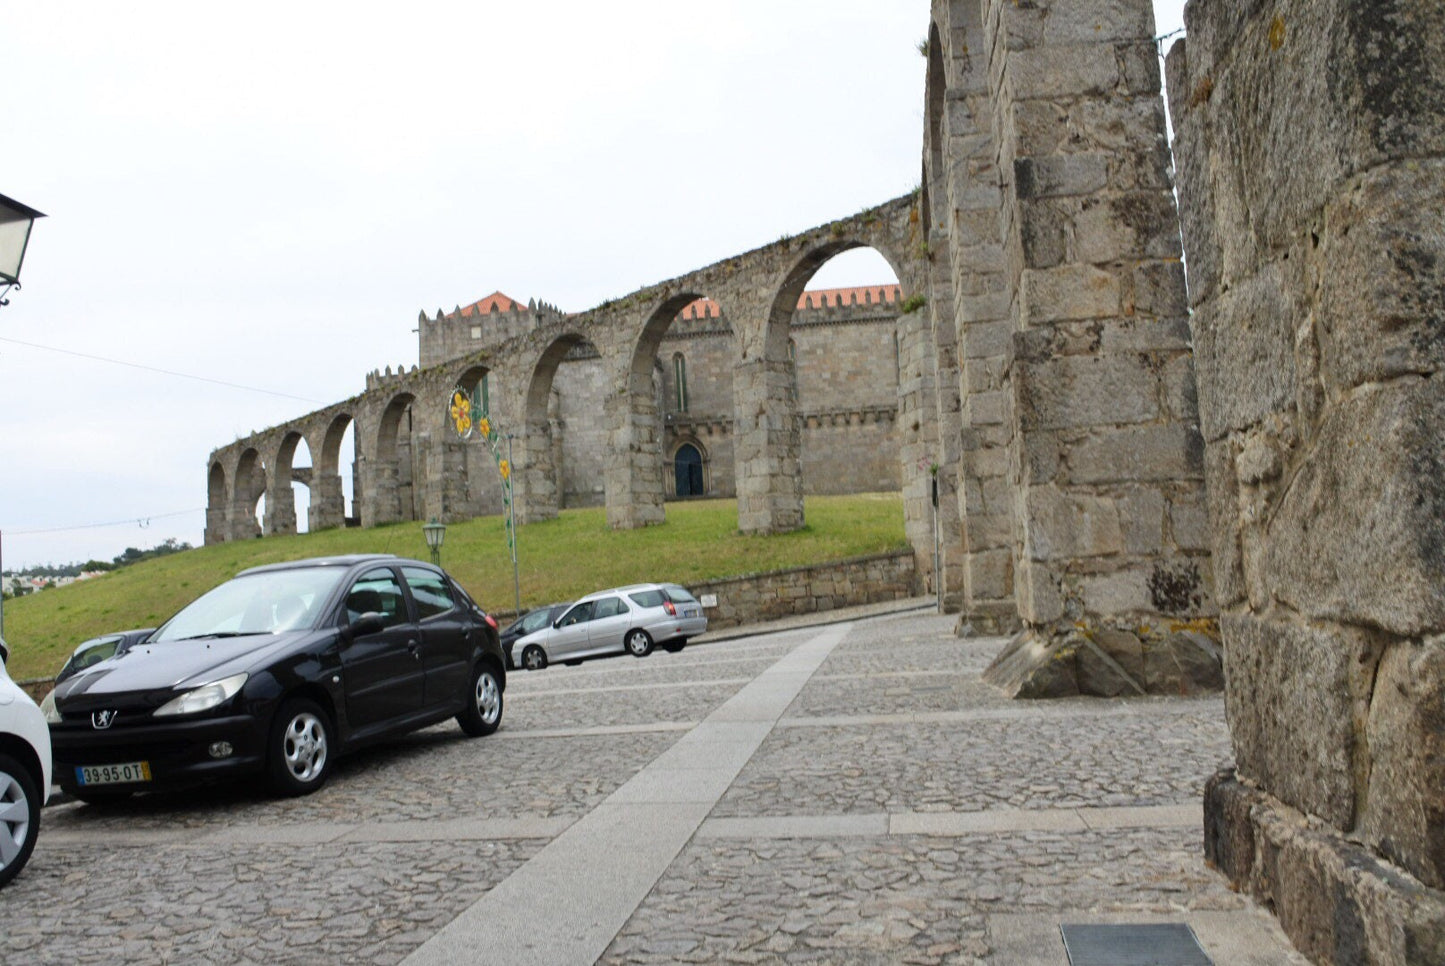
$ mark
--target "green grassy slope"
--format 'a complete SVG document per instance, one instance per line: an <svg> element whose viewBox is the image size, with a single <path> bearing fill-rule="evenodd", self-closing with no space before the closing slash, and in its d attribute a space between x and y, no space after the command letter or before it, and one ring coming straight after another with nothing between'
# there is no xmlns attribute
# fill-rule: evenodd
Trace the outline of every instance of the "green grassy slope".
<svg viewBox="0 0 1445 966"><path fill-rule="evenodd" d="M667 504L665 525L630 531L609 530L603 508L564 511L559 518L518 528L518 556L523 607L578 597L591 591L630 582L664 580L693 584L723 577L781 569L906 548L901 497L897 494L867 494L847 497L811 497L806 500L806 528L778 536L745 536L738 534L735 500L693 501ZM347 553L381 552L428 559L420 522L365 529L347 529L210 546L146 561L98 578L5 603L4 632L13 652L8 671L16 679L52 675L79 641L104 632L158 624L197 596L246 567L291 559ZM501 518L488 516L448 526L441 563L489 610L511 611L514 600L512 571Z"/></svg>

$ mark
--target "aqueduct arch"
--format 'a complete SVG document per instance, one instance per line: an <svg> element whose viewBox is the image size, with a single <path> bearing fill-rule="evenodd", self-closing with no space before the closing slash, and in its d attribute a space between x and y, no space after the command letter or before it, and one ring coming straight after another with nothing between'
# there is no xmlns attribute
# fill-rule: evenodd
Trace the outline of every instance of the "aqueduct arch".
<svg viewBox="0 0 1445 966"><path fill-rule="evenodd" d="M413 485L413 461L414 405L418 398L409 391L396 391L387 402L378 419L367 459L367 488L371 495L368 505L374 515L369 519L363 516L363 523L372 525L417 519L416 503Z"/></svg>

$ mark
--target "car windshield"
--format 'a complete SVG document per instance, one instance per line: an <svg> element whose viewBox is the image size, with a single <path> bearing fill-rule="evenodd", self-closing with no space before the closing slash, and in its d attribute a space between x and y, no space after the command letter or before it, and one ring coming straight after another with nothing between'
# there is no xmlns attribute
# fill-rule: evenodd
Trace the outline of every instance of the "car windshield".
<svg viewBox="0 0 1445 966"><path fill-rule="evenodd" d="M274 571L240 576L217 587L191 603L170 620L151 640L159 642L278 633L289 630L310 628L318 620L320 607L337 585L344 571L329 567Z"/></svg>

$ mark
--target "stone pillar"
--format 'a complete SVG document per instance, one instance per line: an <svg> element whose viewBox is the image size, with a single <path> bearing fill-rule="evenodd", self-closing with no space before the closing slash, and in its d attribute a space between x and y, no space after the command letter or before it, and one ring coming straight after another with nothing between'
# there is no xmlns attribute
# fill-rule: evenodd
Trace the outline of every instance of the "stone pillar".
<svg viewBox="0 0 1445 966"><path fill-rule="evenodd" d="M792 364L786 359L778 362L763 359L739 363L733 369L734 407L734 452L740 532L747 533L780 533L800 529L804 524L804 507L799 420L792 392L793 383Z"/></svg>
<svg viewBox="0 0 1445 966"><path fill-rule="evenodd" d="M366 496L364 500L358 500L363 527L371 527L403 520L399 483L399 471L397 459L368 459L364 475L366 486Z"/></svg>
<svg viewBox="0 0 1445 966"><path fill-rule="evenodd" d="M279 473L275 479L268 480L266 491L266 507L264 515L264 531L267 535L282 534L293 534L297 532L297 518L294 492L289 478L281 480Z"/></svg>
<svg viewBox="0 0 1445 966"><path fill-rule="evenodd" d="M1187 9L1188 39L1169 54L1169 80L1198 364L1214 562L1237 774L1220 774L1206 790L1205 852L1232 881L1268 904L1298 947L1318 963L1445 963L1445 389L1440 372L1445 353L1445 7L1439 0L1269 0L1242 8L1232 0L1194 0Z"/></svg>
<svg viewBox="0 0 1445 966"><path fill-rule="evenodd" d="M318 473L312 479L308 527L310 532L339 527L344 525L344 493L340 476L333 473Z"/></svg>
<svg viewBox="0 0 1445 966"><path fill-rule="evenodd" d="M213 503L207 507L204 535L204 545L210 545L225 542L229 536L229 530L225 505L217 505Z"/></svg>
<svg viewBox="0 0 1445 966"><path fill-rule="evenodd" d="M946 231L938 230L931 246L932 268L928 312L934 346L935 377L936 471L929 485L937 487L937 526L939 533L939 573L937 577L942 613L956 613L964 608L966 556L961 525L958 485L963 432L958 339L953 310L954 298L946 254L950 245Z"/></svg>
<svg viewBox="0 0 1445 966"><path fill-rule="evenodd" d="M1082 3L1077 0L990 0L986 22L996 108L995 127L1007 190L1001 214L1004 263L1012 291L1009 381L1013 446L1010 461L1016 522L1012 561L1020 616L1042 641L1107 629L1160 634L1171 624L1214 614L1202 529L1203 473L1177 216L1173 197L1150 0ZM974 397L973 416L985 400Z"/></svg>
<svg viewBox="0 0 1445 966"><path fill-rule="evenodd" d="M1014 581L1014 504L1009 455L1013 440L1011 387L1008 380L1012 332L1012 289L1001 239L1004 199L993 132L995 113L979 5L934 0L935 30L930 37L925 166L930 173L927 206L931 233L946 231L948 268L952 283L948 310L956 330L960 416L956 499L962 528L963 624L981 633L1008 633L1019 627Z"/></svg>
<svg viewBox="0 0 1445 966"><path fill-rule="evenodd" d="M655 399L650 392L609 396L605 405L608 420L610 446L606 456L605 487L608 525L615 529L633 529L664 523L663 490L659 424Z"/></svg>
<svg viewBox="0 0 1445 966"><path fill-rule="evenodd" d="M551 420L545 418L529 421L525 432L520 439L514 440L516 460L520 465L513 471L514 501L518 525L557 518L560 508L558 479L556 458L560 448L554 439Z"/></svg>

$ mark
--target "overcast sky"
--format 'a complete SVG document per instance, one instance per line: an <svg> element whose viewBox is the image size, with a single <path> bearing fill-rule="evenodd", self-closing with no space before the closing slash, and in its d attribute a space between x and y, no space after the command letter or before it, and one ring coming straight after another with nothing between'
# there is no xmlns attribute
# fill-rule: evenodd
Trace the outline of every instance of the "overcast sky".
<svg viewBox="0 0 1445 966"><path fill-rule="evenodd" d="M171 538L201 544L210 450L362 391L367 370L416 362L416 314L471 302L496 290L576 311L909 192L919 180L927 3L922 0L626 0L598 2L254 2L239 6L141 0L132 3L1 0L6 43L0 66L6 108L0 140L0 192L42 211L12 304L0 309L0 546L4 569L112 556ZM876 282L885 268L865 256L825 267L817 286ZM1181 26L1183 0L1154 0L1160 35Z"/></svg>

